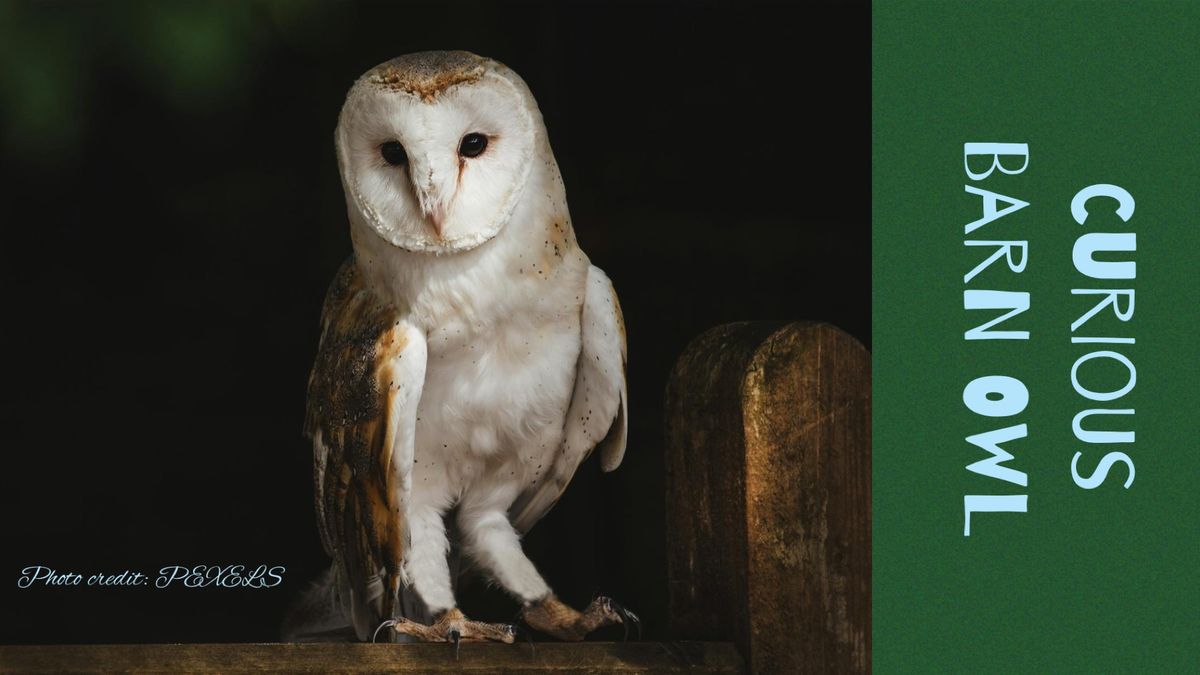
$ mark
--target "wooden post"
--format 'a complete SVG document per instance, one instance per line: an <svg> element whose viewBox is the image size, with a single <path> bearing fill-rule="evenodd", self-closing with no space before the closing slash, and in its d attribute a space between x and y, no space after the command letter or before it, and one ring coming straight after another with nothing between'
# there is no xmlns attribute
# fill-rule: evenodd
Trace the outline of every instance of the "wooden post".
<svg viewBox="0 0 1200 675"><path fill-rule="evenodd" d="M835 327L819 323L737 323L713 328L692 342L677 363L666 392L667 533L671 631L674 638L735 640L753 673L829 673L870 672L870 354L858 341Z"/></svg>

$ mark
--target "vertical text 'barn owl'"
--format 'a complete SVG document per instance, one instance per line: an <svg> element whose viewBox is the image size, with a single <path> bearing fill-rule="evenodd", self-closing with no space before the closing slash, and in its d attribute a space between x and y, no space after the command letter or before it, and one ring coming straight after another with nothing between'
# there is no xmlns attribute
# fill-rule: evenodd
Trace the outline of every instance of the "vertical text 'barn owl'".
<svg viewBox="0 0 1200 675"><path fill-rule="evenodd" d="M361 639L370 639L380 627L423 641L514 640L514 627L468 620L456 607L453 572L460 553L522 604L522 618L536 630L572 641L601 626L636 621L636 617L602 597L580 612L560 602L521 548L520 537L555 504L583 459L598 448L602 470L611 471L621 463L626 443L625 330L615 291L605 273L591 264L574 237L563 184L536 101L520 77L498 62L464 52L425 52L398 57L367 72L350 89L336 129L337 156L347 204L354 253L337 274L324 303L320 346L309 382L306 430L313 440L317 516L325 549L335 560L327 581L344 602L344 619Z"/></svg>

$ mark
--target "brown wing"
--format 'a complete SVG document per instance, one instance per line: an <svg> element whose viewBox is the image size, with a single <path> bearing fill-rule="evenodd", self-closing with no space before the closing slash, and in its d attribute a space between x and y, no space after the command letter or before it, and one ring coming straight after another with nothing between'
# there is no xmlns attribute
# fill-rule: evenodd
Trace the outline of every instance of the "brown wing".
<svg viewBox="0 0 1200 675"><path fill-rule="evenodd" d="M393 360L403 351L405 341L397 338L398 314L362 283L352 256L342 265L327 294L322 313L322 336L308 386L305 432L313 441L316 513L324 547L345 574L350 586L356 626L360 634L392 609L389 601L398 587L404 537L401 486L406 471L397 471L393 463L395 396ZM371 607L379 592L378 579L382 569L385 594L382 606Z"/></svg>

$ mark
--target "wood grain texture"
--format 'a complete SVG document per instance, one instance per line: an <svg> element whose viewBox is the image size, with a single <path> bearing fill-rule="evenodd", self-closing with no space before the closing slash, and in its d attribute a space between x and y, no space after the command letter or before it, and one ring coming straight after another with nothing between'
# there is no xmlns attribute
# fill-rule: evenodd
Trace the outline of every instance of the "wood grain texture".
<svg viewBox="0 0 1200 675"><path fill-rule="evenodd" d="M752 672L870 672L870 355L858 341L831 325L816 323L741 323L720 326L696 338L681 357L668 384L666 405L668 565L672 636L694 639L734 639L745 654Z"/></svg>
<svg viewBox="0 0 1200 675"><path fill-rule="evenodd" d="M463 643L457 661L449 644L375 644L353 643L262 644L73 645L55 646L0 646L0 672L39 673L161 673L228 673L251 672L320 673L423 673L460 672L521 674L526 673L635 673L656 674L685 673L730 675L744 672L743 663L734 645L727 643L586 642L580 643L538 643L534 652L528 644Z"/></svg>

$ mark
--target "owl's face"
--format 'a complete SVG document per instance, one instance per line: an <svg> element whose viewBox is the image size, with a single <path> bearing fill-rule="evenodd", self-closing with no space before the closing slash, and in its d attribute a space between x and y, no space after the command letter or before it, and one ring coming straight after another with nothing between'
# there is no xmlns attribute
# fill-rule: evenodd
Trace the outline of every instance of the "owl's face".
<svg viewBox="0 0 1200 675"><path fill-rule="evenodd" d="M371 70L354 85L343 108L336 134L339 164L351 218L361 220L394 246L413 251L440 254L469 250L491 239L505 226L528 178L540 117L526 86L510 71L496 63L462 52L436 52L404 56Z"/></svg>

